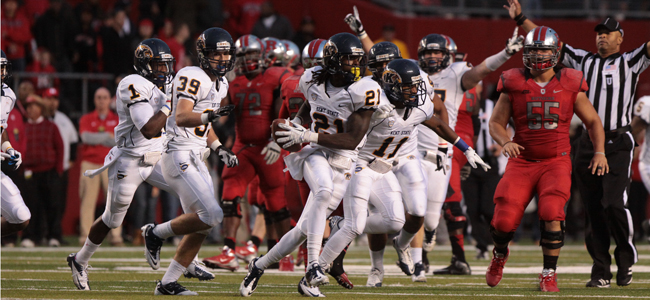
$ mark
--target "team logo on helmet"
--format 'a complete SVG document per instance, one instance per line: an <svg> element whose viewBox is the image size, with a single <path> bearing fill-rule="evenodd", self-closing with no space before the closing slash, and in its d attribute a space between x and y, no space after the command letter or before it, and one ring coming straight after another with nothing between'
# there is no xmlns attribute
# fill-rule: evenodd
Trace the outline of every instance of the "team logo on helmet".
<svg viewBox="0 0 650 300"><path fill-rule="evenodd" d="M197 46L200 50L201 49L205 48L205 36L206 35L202 34L198 37L197 42Z"/></svg>
<svg viewBox="0 0 650 300"><path fill-rule="evenodd" d="M346 180L350 180L352 175L350 174L352 173L345 173L344 176Z"/></svg>
<svg viewBox="0 0 650 300"><path fill-rule="evenodd" d="M137 48L135 53L136 57L142 57L149 58L153 58L153 52L151 48L147 45L143 44L140 44Z"/></svg>

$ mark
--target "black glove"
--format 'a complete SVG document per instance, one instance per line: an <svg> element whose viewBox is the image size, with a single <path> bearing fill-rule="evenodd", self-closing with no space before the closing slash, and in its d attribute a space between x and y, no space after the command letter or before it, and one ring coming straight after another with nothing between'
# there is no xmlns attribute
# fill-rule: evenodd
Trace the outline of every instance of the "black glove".
<svg viewBox="0 0 650 300"><path fill-rule="evenodd" d="M229 115L231 113L235 106L233 105L227 105L219 108L218 110L214 111L209 111L208 114L208 122L212 122L216 121L220 117Z"/></svg>
<svg viewBox="0 0 650 300"><path fill-rule="evenodd" d="M468 162L466 165L461 168L459 173L460 175L461 181L464 181L470 176L472 169L471 165Z"/></svg>
<svg viewBox="0 0 650 300"><path fill-rule="evenodd" d="M220 145L216 150L217 153L226 166L230 168L237 166L239 162L238 163L238 159L236 156L231 150L227 148L222 145Z"/></svg>

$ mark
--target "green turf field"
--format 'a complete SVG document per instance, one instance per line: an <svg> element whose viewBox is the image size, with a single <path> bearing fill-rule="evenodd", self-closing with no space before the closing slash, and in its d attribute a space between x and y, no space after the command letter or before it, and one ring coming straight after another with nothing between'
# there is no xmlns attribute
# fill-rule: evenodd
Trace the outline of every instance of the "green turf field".
<svg viewBox="0 0 650 300"><path fill-rule="evenodd" d="M346 258L346 269L356 287L352 290L346 290L340 287L332 280L333 285L322 287L321 291L330 298L341 299L392 299L405 298L454 299L549 298L598 298L650 299L650 245L639 245L639 263L633 267L634 275L633 284L627 287L617 287L613 281L610 289L589 289L584 287L589 278L591 261L583 245L570 245L563 248L558 270L559 294L544 294L538 291L538 274L541 270L541 248L534 246L512 246L503 281L496 288L486 286L484 275L489 261L474 259L474 248L468 245L466 253L474 275L468 276L435 276L428 274L428 283L413 283L409 277L401 275L394 263L396 256L392 248L387 246L385 263L386 273L383 288L365 288L369 264L368 248L352 247ZM154 271L149 268L141 247L101 248L91 259L92 268L89 272L91 291L78 291L72 282L70 270L66 262L67 253L78 251L78 247L61 248L2 248L1 281L1 299L15 298L46 299L141 299L152 298L156 280L160 280L174 252L174 247L164 247L161 255L163 259L160 270ZM238 272L215 270L216 280L208 282L200 282L183 278L180 282L189 289L200 294L192 299L238 298L238 287L246 273L243 262ZM298 281L303 276L302 267L293 272L280 272L272 269L266 272L252 297L258 299L300 297L296 288ZM450 256L450 246L439 246L429 255L433 269L446 266ZM221 253L219 247L204 247L199 254L201 258Z"/></svg>

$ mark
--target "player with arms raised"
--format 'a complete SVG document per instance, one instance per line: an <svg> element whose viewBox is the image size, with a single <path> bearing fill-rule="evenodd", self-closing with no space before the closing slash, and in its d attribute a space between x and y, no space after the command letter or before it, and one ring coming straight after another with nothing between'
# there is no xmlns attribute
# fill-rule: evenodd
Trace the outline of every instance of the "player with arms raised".
<svg viewBox="0 0 650 300"><path fill-rule="evenodd" d="M559 292L557 285L556 268L560 250L564 243L564 208L570 196L572 167L569 154L571 150L569 135L570 122L574 113L582 120L594 145L595 153L589 166L592 173L601 176L610 171L605 154L605 134L600 118L586 96L587 85L582 71L565 68L558 70L554 69L561 54L559 37L553 29L542 26L528 32L525 40L523 57L525 68L512 69L502 73L497 89L501 93L489 123L490 133L494 140L502 146L504 154L510 158L504 174L497 187L494 198L495 212L491 224L491 231L494 244L493 257L486 274L487 285L494 287L502 280L504 266L509 256L508 245L521 221L525 209L535 193L539 196L538 208L543 256L543 269L540 275L540 290L544 292ZM512 141L506 130L507 123L512 118L515 124L515 135Z"/></svg>

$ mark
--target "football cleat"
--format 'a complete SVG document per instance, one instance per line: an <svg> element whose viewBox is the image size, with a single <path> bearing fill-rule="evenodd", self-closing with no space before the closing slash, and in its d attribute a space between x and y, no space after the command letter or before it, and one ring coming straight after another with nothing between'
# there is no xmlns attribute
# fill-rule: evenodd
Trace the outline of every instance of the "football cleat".
<svg viewBox="0 0 650 300"><path fill-rule="evenodd" d="M609 288L611 287L610 280L607 280L602 278L600 279L593 279L586 284L586 287Z"/></svg>
<svg viewBox="0 0 650 300"><path fill-rule="evenodd" d="M369 274L366 286L371 287L382 287L382 284L384 275L383 270L379 270L378 268L373 268Z"/></svg>
<svg viewBox="0 0 650 300"><path fill-rule="evenodd" d="M205 265L211 268L218 269L216 268L226 269L234 272L239 269L239 263L236 256L235 257L234 251L227 246L224 246L223 249L222 254L204 259L203 262Z"/></svg>
<svg viewBox="0 0 650 300"><path fill-rule="evenodd" d="M264 273L264 270L255 266L255 262L260 259L258 258L260 257L252 259L248 267L248 272L246 276L240 285L240 295L244 297L248 297L253 294L261 277Z"/></svg>
<svg viewBox="0 0 650 300"><path fill-rule="evenodd" d="M503 276L503 269L508 259L509 255L509 249L505 255L497 253L495 248L493 251L493 257L486 273L486 283L491 287L498 285L501 280Z"/></svg>
<svg viewBox="0 0 650 300"><path fill-rule="evenodd" d="M632 277L633 273L631 268L623 269L625 268L619 268L619 270L617 273L616 282L618 286L627 286L631 284L632 282Z"/></svg>
<svg viewBox="0 0 650 300"><path fill-rule="evenodd" d="M422 247L424 251L429 252L430 252L434 249L436 242L436 230L429 231L425 230L425 234Z"/></svg>
<svg viewBox="0 0 650 300"><path fill-rule="evenodd" d="M476 251L477 255L476 253L475 259L478 260L487 260L488 258L488 251L486 250L482 250L477 248Z"/></svg>
<svg viewBox="0 0 650 300"><path fill-rule="evenodd" d="M71 253L67 258L67 262L72 272L73 282L79 290L90 290L88 276L87 272L88 266L84 267L76 262L76 253Z"/></svg>
<svg viewBox="0 0 650 300"><path fill-rule="evenodd" d="M181 285L176 281L164 285L158 280L156 288L153 295L173 295L190 296L194 296L198 295L198 293L190 291Z"/></svg>
<svg viewBox="0 0 650 300"><path fill-rule="evenodd" d="M426 273L424 269L424 265L421 263L416 263L414 267L414 272L412 276L412 281L415 282L427 282L426 276Z"/></svg>
<svg viewBox="0 0 650 300"><path fill-rule="evenodd" d="M302 277L298 285L298 292L302 295L308 297L325 297L325 295L321 293L318 287L310 287L305 278L306 277Z"/></svg>
<svg viewBox="0 0 650 300"><path fill-rule="evenodd" d="M393 240L393 246L396 251L398 255L398 260L396 263L399 268L407 275L412 275L414 271L414 264L410 252L410 246L408 246L404 249L400 249L397 243L397 236Z"/></svg>
<svg viewBox="0 0 650 300"><path fill-rule="evenodd" d="M212 280L216 277L211 273L202 262L195 258L192 262L191 264L193 264L195 268L188 267L184 273L184 276L189 279L193 278L197 278L199 281L203 281Z"/></svg>
<svg viewBox="0 0 650 300"><path fill-rule="evenodd" d="M354 286L350 280L345 272L338 274L334 272L330 271L327 273L329 274L336 279L337 283L341 286L347 289L352 289L355 287Z"/></svg>
<svg viewBox="0 0 650 300"><path fill-rule="evenodd" d="M329 284L329 278L324 273L320 265L316 262L314 262L309 266L305 276L308 284L313 287L323 285Z"/></svg>
<svg viewBox="0 0 650 300"><path fill-rule="evenodd" d="M163 240L155 235L153 231L156 225L152 224L146 224L141 228L143 237L145 242L145 249L144 253L147 260L152 269L157 270L160 266L160 253L163 242Z"/></svg>
<svg viewBox="0 0 650 300"><path fill-rule="evenodd" d="M299 248L299 249L295 263L296 266L299 266L304 263L306 267L307 255L307 249L305 244L302 244Z"/></svg>
<svg viewBox="0 0 650 300"><path fill-rule="evenodd" d="M471 275L471 270L467 262L463 262L458 260L456 257L452 256L451 263L450 265L444 268L435 270L433 272L434 275Z"/></svg>
<svg viewBox="0 0 650 300"><path fill-rule="evenodd" d="M294 270L294 265L293 256L290 254L286 256L279 261L279 269L280 271L293 272Z"/></svg>
<svg viewBox="0 0 650 300"><path fill-rule="evenodd" d="M235 247L235 255L237 258L242 260L248 263L254 258L258 256L258 251L257 247L252 241L248 241L245 246L243 246Z"/></svg>
<svg viewBox="0 0 650 300"><path fill-rule="evenodd" d="M552 269L544 269L542 273L540 275L539 273L540 287L540 291L545 292L558 292L560 291L557 286L557 279L556 272Z"/></svg>

